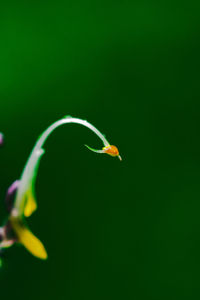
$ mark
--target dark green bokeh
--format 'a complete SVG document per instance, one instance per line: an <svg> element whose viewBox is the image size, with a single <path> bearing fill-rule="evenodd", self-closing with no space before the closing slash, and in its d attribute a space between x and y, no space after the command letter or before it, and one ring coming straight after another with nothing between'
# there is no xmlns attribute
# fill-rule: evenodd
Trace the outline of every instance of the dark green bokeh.
<svg viewBox="0 0 200 300"><path fill-rule="evenodd" d="M99 141L90 131L77 125L66 126L57 130L46 143L46 153L41 162L36 186L39 209L29 221L30 228L44 242L49 254L49 261L43 262L34 258L21 247L13 247L5 253L4 265L0 272L1 297L27 299L146 299L150 300L179 299L200 299L200 156L199 48L199 4L178 1L157 3L153 1L42 1L9 1L1 4L0 17L1 46L0 51L0 131L5 132L5 148L0 150L1 180L0 184L1 208L0 216L2 220L6 217L3 201L8 185L19 177L28 156L39 134L51 123L67 114L86 119L91 122L105 134L110 142L118 145L124 162L105 156L99 156L84 149L83 144L99 147Z"/></svg>

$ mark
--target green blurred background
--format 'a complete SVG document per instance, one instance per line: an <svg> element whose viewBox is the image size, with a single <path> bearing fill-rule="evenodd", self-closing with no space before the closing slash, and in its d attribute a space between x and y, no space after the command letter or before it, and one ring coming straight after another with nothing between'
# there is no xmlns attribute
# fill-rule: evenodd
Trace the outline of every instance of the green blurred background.
<svg viewBox="0 0 200 300"><path fill-rule="evenodd" d="M39 209L28 222L32 230L44 242L50 258L45 262L35 259L22 247L16 246L6 251L0 273L1 298L14 299L137 299L159 300L170 299L200 299L200 142L199 55L200 51L199 36L200 25L199 16L200 4L196 2L170 1L59 1L9 1L1 3L0 14L0 129L5 135L5 147L0 150L0 215L2 222L6 216L4 198L8 186L19 177L28 156L38 136L48 125L67 114L88 120L104 133L110 142L119 147L123 162L104 156L99 156L83 148L85 143L97 148L101 146L96 136L86 129L76 125L63 126L52 135L45 145L46 153L41 162L36 185Z"/></svg>

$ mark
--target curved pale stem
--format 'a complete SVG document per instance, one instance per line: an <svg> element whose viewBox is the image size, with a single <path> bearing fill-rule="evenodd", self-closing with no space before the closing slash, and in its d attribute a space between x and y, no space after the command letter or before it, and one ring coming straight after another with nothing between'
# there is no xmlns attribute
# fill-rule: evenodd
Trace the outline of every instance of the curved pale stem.
<svg viewBox="0 0 200 300"><path fill-rule="evenodd" d="M93 131L102 141L105 147L109 146L109 143L100 131L91 124L85 120L79 119L68 116L57 121L47 128L42 134L39 138L34 147L29 157L21 176L19 187L17 191L16 198L14 205L14 208L12 212L13 217L22 217L24 213L27 197L34 197L34 185L36 177L39 164L41 158L44 153L43 146L45 142L51 133L58 127L65 124L72 123L83 125ZM28 208L27 216L31 215L31 211L36 209L36 203L34 209L29 206L30 209L30 213ZM103 154L102 150L96 150L98 152ZM88 147L90 150L94 151L94 149Z"/></svg>

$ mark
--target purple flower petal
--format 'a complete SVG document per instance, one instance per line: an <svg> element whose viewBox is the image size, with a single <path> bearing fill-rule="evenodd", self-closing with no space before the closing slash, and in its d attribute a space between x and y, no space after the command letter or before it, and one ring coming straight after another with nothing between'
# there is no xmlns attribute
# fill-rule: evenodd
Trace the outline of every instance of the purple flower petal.
<svg viewBox="0 0 200 300"><path fill-rule="evenodd" d="M16 242L17 242L17 238L15 234L9 221L2 227L0 227L0 255L2 250L11 246Z"/></svg>
<svg viewBox="0 0 200 300"><path fill-rule="evenodd" d="M8 189L7 192L5 200L6 207L9 213L10 211L11 213L11 211L13 207L15 197L17 189L18 189L19 183L21 181L17 180L15 181L14 181Z"/></svg>
<svg viewBox="0 0 200 300"><path fill-rule="evenodd" d="M4 143L4 136L1 132L0 135L0 148Z"/></svg>

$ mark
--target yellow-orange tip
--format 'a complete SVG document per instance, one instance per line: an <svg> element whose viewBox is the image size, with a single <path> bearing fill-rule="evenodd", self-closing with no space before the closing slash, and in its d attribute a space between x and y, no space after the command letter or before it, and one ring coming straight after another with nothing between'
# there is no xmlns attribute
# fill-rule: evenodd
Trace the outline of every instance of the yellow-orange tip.
<svg viewBox="0 0 200 300"><path fill-rule="evenodd" d="M119 155L119 151L117 147L113 145L110 145L103 148L104 153L106 153L114 157L117 156L120 158L121 158Z"/></svg>

